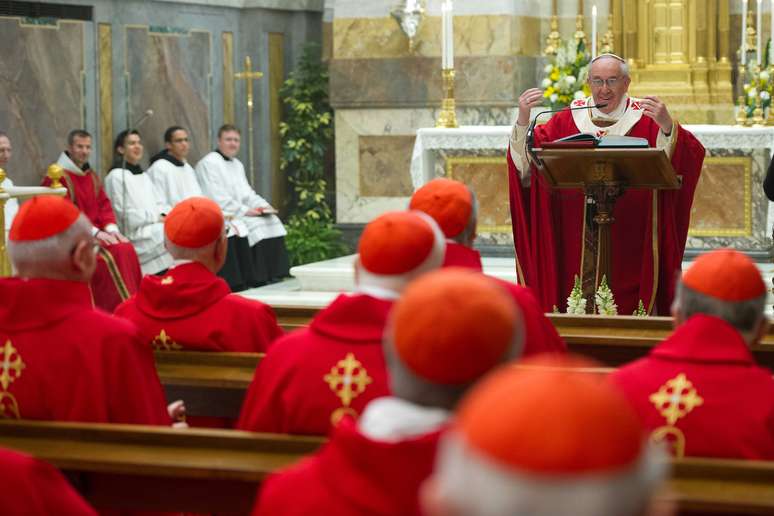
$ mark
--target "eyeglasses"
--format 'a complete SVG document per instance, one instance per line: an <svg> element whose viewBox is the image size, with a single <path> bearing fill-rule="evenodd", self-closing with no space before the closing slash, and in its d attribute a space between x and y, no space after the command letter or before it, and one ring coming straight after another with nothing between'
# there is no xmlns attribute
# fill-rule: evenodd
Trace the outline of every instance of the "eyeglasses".
<svg viewBox="0 0 774 516"><path fill-rule="evenodd" d="M614 88L622 77L612 77L607 79L602 79L598 78L592 79L590 81L591 86L595 88L601 88L603 85L607 85L608 88Z"/></svg>

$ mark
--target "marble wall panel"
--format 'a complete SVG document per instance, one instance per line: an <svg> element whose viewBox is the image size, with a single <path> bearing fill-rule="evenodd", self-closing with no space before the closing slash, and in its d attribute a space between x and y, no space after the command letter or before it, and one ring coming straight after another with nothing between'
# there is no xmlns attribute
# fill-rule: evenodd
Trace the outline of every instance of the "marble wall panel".
<svg viewBox="0 0 774 516"><path fill-rule="evenodd" d="M474 191L479 203L478 228L479 233L512 233L509 203L508 172L506 159L502 157L463 156L465 157L450 157L446 159L446 176L466 184Z"/></svg>
<svg viewBox="0 0 774 516"><path fill-rule="evenodd" d="M359 195L365 197L410 197L414 191L409 171L412 152L415 140L415 136L403 135L388 135L384 136L359 136Z"/></svg>
<svg viewBox="0 0 774 516"><path fill-rule="evenodd" d="M752 236L752 214L751 183L752 161L751 157L707 157L705 161L692 206L690 232L692 236ZM724 209L724 207L734 207L734 209Z"/></svg>
<svg viewBox="0 0 774 516"><path fill-rule="evenodd" d="M54 25L25 25L15 18L0 18L0 123L0 130L8 133L12 142L13 156L6 168L9 175L17 185L38 185L47 166L56 160L64 145L69 130L84 125L84 36L91 23L62 21Z"/></svg>
<svg viewBox="0 0 774 516"><path fill-rule="evenodd" d="M424 107L430 104L439 103L442 97L440 65L438 59L427 58L374 59L332 60L330 70L331 103L335 108L394 107ZM460 58L456 60L457 72L455 87L455 96L459 106L498 106L509 107L517 104L519 95L525 88L535 86L536 59L528 57L487 56Z"/></svg>
<svg viewBox="0 0 774 516"><path fill-rule="evenodd" d="M143 137L146 159L163 148L163 134L166 128L173 125L179 125L188 129L191 140L191 148L188 160L194 163L211 149L210 133L211 85L211 62L210 58L211 34L205 31L175 32L151 32L148 27L136 26L126 26L125 30L126 48L127 53L125 73L129 94L128 117L132 124L149 108L155 112L139 129Z"/></svg>

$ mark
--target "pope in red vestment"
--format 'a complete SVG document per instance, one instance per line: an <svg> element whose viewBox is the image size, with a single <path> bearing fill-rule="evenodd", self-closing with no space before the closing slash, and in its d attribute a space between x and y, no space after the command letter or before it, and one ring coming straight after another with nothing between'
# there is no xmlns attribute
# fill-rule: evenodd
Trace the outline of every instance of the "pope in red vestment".
<svg viewBox="0 0 774 516"><path fill-rule="evenodd" d="M7 516L33 515L38 516L96 516L96 512L78 494L57 469L50 465L27 455L0 448L0 483L3 493L0 497L0 514Z"/></svg>
<svg viewBox="0 0 774 516"><path fill-rule="evenodd" d="M74 131L68 138L68 150L62 153L56 163L64 169L63 184L67 190L69 198L84 214L92 223L94 232L101 244L97 268L91 282L95 306L112 313L116 306L136 292L142 276L138 258L133 246L120 234L111 204L105 192L99 177L90 167L88 161L91 145L91 138L88 133ZM47 176L43 181L43 186L50 186L51 180Z"/></svg>
<svg viewBox="0 0 774 516"><path fill-rule="evenodd" d="M622 58L605 53L592 63L589 75L592 97L573 101L571 107L590 107L586 109L556 113L547 123L535 128L533 147L581 132L598 136L615 135L646 138L651 146L665 151L677 173L683 177L680 189L658 191L629 189L617 200L613 213L615 220L611 230L612 252L612 277L608 278L620 313L632 314L641 302L650 314L668 314L674 292L674 276L680 270L688 231L691 205L706 151L695 137L672 119L663 103L656 97L632 98L625 95L629 85L628 72ZM525 150L529 110L543 102L543 92L532 88L520 96L519 117L514 127L508 154L511 213L517 260L525 282L537 292L544 311L550 311L554 306L564 309L576 275L580 275L585 252L584 235L588 204L583 191L570 189L553 190L529 159ZM600 109L592 107L597 104L606 105Z"/></svg>
<svg viewBox="0 0 774 516"><path fill-rule="evenodd" d="M47 420L165 425L170 423L163 391L156 372L151 349L141 343L135 326L93 308L88 283L95 266L94 241L90 233L90 224L68 200L52 196L40 196L25 203L14 220L9 239L9 255L20 277L0 279L0 350L3 358L0 364L0 417ZM55 236L60 236L61 249L53 248L47 240ZM41 256L40 249L48 249L46 256Z"/></svg>
<svg viewBox="0 0 774 516"><path fill-rule="evenodd" d="M763 313L766 289L757 267L745 256L732 250L720 250L701 256L686 272L678 289L675 312L677 327L673 334L653 349L648 356L622 368L612 375L612 379L628 397L655 439L668 442L677 457L690 456L774 460L774 382L771 371L756 365L748 346L759 341L766 330Z"/></svg>
<svg viewBox="0 0 774 516"><path fill-rule="evenodd" d="M478 203L474 193L462 182L445 178L436 178L419 188L413 195L410 202L410 208L425 212L437 222L447 238L446 249L443 267L463 267L483 273L481 257L478 251L472 247L476 236ZM525 325L524 357L544 352L566 352L566 345L544 313L533 293L527 288L494 278L511 294L522 312Z"/></svg>
<svg viewBox="0 0 774 516"><path fill-rule="evenodd" d="M176 260L175 265L163 276L144 276L137 295L116 308L116 315L130 320L137 325L144 340L156 349L169 350L227 351L236 352L265 352L273 341L282 334L272 309L263 303L232 294L226 282L215 274L226 260L227 242L224 232L224 219L219 206L211 200L201 197L192 197L177 204L165 219L165 236L170 253Z"/></svg>
<svg viewBox="0 0 774 516"><path fill-rule="evenodd" d="M518 356L521 344L518 337L519 315L509 295L495 283L472 271L461 269L444 269L429 273L413 282L393 307L384 343L393 395L371 400L358 421L346 418L334 428L330 440L317 454L268 479L260 492L253 514L270 516L320 514L353 515L420 515L418 489L432 471L438 440L448 424L453 406L468 386L497 365Z"/></svg>
<svg viewBox="0 0 774 516"><path fill-rule="evenodd" d="M239 429L264 432L324 435L345 415L358 416L369 401L389 393L382 344L382 338L388 314L393 302L408 282L423 273L441 266L445 243L439 229L430 217L418 212L391 212L379 217L367 225L359 243L359 258L356 264L356 293L342 294L315 316L308 327L285 336L273 344L259 365L248 391L237 426Z"/></svg>

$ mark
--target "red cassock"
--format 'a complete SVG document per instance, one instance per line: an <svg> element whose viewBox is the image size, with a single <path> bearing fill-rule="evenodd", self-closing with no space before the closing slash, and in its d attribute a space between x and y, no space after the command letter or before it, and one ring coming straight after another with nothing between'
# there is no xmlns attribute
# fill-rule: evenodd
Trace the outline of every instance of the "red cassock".
<svg viewBox="0 0 774 516"><path fill-rule="evenodd" d="M629 189L617 201L613 213L615 221L612 227L612 271L611 286L620 314L631 314L637 309L640 299L651 314L668 314L674 293L674 280L681 266L688 230L691 205L702 166L705 150L693 135L675 123L674 128L678 133L671 163L684 182L679 190L663 190L654 195L651 190ZM564 310L576 275L580 275L583 249L585 196L580 189L552 190L535 166L531 164L530 187L524 188L509 149L508 155L510 198L513 232L518 262L526 282L537 294L544 311L551 311L554 306ZM580 132L570 111L561 111L535 130L535 146ZM655 147L660 127L651 119L643 115L630 130L628 136L646 138L651 147Z"/></svg>
<svg viewBox="0 0 774 516"><path fill-rule="evenodd" d="M447 241L445 254L444 258L443 267L455 266L468 268L480 271L483 270L482 260L479 251L455 242Z"/></svg>
<svg viewBox="0 0 774 516"><path fill-rule="evenodd" d="M274 343L258 367L245 399L237 426L241 430L298 434L327 435L331 427L345 415L358 416L370 400L388 394L387 374L382 349L382 334L392 302L360 294L339 296L329 306L318 313L307 328L288 334Z"/></svg>
<svg viewBox="0 0 774 516"><path fill-rule="evenodd" d="M143 341L157 349L178 350L249 352L265 352L271 342L282 334L272 309L263 303L232 294L226 282L212 273L200 263L192 262L173 267L162 277L151 275L144 277L137 294L117 308L115 314L130 320L139 328Z"/></svg>
<svg viewBox="0 0 774 516"><path fill-rule="evenodd" d="M2 491L0 498L0 514L11 516L33 515L38 516L91 516L97 514L75 491L57 469L50 465L26 455L8 450L0 449L0 484Z"/></svg>
<svg viewBox="0 0 774 516"><path fill-rule="evenodd" d="M97 261L97 269L92 279L91 284L95 305L103 310L111 312L122 302L135 293L142 277L139 261L133 246L129 243L119 243L110 246L103 245ZM90 169L79 174L66 170L62 181L68 192L69 198L81 210L94 226L103 231L109 225L115 225L116 221L111 204L96 173ZM43 186L50 186L51 181L47 176L43 181Z"/></svg>
<svg viewBox="0 0 774 516"><path fill-rule="evenodd" d="M0 418L163 425L170 424L165 398L155 367L151 349L141 343L135 327L130 323L92 308L89 287L84 283L57 280L8 278L0 280L0 350L2 356L0 364L0 392Z"/></svg>
<svg viewBox="0 0 774 516"><path fill-rule="evenodd" d="M721 319L705 315L696 315L675 330L672 335L653 349L649 355L618 370L610 377L625 393L654 437L669 442L675 455L766 460L774 460L774 382L771 371L757 366L742 336L730 325Z"/></svg>
<svg viewBox="0 0 774 516"><path fill-rule="evenodd" d="M253 516L283 516L320 514L343 516L383 515L388 516L398 515L407 516L420 514L418 492L422 483L432 472L440 431L392 443L374 441L359 433L353 420L346 418L333 431L330 441L317 454L286 470L269 478L259 493Z"/></svg>

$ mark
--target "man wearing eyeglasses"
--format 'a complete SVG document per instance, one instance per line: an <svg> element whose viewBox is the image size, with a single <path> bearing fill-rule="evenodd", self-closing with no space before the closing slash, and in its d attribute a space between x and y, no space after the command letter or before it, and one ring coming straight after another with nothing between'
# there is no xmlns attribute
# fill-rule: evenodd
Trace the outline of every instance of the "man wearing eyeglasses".
<svg viewBox="0 0 774 516"><path fill-rule="evenodd" d="M591 61L587 80L592 96L574 100L569 107L589 109L564 110L555 115L545 124L535 128L533 147L582 132L600 137L611 135L647 138L650 147L663 149L682 181L681 189L657 191L628 189L617 201L613 214L615 222L612 226L612 277L608 278L620 314L632 314L641 302L650 315L668 314L674 293L674 279L680 270L688 229L691 205L706 151L695 137L674 120L665 104L657 96L631 97L627 93L631 81L628 66L623 58L612 54L602 54ZM581 263L592 256L586 247L586 228L593 228L594 204L581 190L552 190L536 170L526 150L526 140L531 110L544 102L543 90L531 87L519 97L518 117L512 131L508 155L511 210L516 253L528 285L536 289L544 309L548 311L554 306L564 309L576 275L581 275Z"/></svg>
<svg viewBox="0 0 774 516"><path fill-rule="evenodd" d="M151 159L151 165L146 172L151 179L158 194L168 206L173 207L178 203L188 198L202 195L195 173L191 165L186 161L190 148L190 141L188 133L182 126L171 126L164 132L164 150L155 155Z"/></svg>

